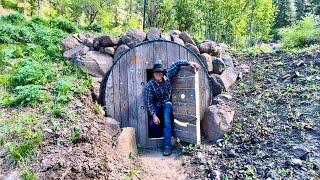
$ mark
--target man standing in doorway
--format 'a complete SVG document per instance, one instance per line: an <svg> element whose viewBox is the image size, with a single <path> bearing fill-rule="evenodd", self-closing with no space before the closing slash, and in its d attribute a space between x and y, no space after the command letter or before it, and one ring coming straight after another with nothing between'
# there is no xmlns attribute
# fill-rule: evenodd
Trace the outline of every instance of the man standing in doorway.
<svg viewBox="0 0 320 180"><path fill-rule="evenodd" d="M164 150L163 155L166 156L170 155L172 152L172 145L171 141L172 131L171 117L172 109L171 96L172 82L173 78L180 68L182 66L187 66L189 65L195 68L197 72L201 66L197 63L193 62L189 62L186 60L180 60L169 66L168 70L164 69L163 64L155 64L152 70L153 78L149 80L146 86L145 93L145 99L149 114L149 128L151 132L152 137L157 138L163 135L164 139Z"/></svg>

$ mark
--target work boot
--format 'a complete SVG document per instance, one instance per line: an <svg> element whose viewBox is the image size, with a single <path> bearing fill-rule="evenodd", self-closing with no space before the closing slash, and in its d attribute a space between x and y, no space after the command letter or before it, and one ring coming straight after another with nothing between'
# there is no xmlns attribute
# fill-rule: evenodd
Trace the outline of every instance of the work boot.
<svg viewBox="0 0 320 180"><path fill-rule="evenodd" d="M172 154L172 148L164 148L163 156L168 156Z"/></svg>

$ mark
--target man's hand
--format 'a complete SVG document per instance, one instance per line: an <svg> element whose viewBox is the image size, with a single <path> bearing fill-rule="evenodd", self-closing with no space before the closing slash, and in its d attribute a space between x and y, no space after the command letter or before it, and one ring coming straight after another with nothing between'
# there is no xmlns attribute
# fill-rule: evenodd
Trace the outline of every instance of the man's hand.
<svg viewBox="0 0 320 180"><path fill-rule="evenodd" d="M160 120L154 113L153 117L153 121L156 125L160 125Z"/></svg>
<svg viewBox="0 0 320 180"><path fill-rule="evenodd" d="M197 71L200 69L200 65L197 63L193 62L189 62L190 66L193 66L191 67L195 68L196 72Z"/></svg>

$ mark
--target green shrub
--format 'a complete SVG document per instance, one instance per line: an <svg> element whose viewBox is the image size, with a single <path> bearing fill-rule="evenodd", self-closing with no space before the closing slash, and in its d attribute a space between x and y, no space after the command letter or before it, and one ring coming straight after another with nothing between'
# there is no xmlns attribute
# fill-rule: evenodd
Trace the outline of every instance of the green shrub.
<svg viewBox="0 0 320 180"><path fill-rule="evenodd" d="M79 29L77 25L73 22L70 21L66 19L60 18L54 18L50 19L49 23L52 28L56 28L68 33L74 33L79 31Z"/></svg>
<svg viewBox="0 0 320 180"><path fill-rule="evenodd" d="M102 25L97 23L94 23L90 25L86 27L85 26L85 30L96 32L102 32Z"/></svg>
<svg viewBox="0 0 320 180"><path fill-rule="evenodd" d="M307 46L313 44L320 43L320 30L318 26L317 28L317 22L314 16L308 16L299 21L294 25L290 27L281 29L279 33L282 41L282 47L287 48L291 48Z"/></svg>
<svg viewBox="0 0 320 180"><path fill-rule="evenodd" d="M25 20L24 15L20 13L12 13L8 15L4 15L0 17L0 21L4 22L5 23L10 23L14 24L23 23ZM8 0L7 2L9 2Z"/></svg>
<svg viewBox="0 0 320 180"><path fill-rule="evenodd" d="M15 93L13 97L12 99L11 97L11 101L9 101L8 105L13 106L17 105L24 106L29 105L34 106L38 103L44 101L46 98L46 92L43 90L41 89L44 88L40 85L26 85L24 86L19 86L15 88Z"/></svg>
<svg viewBox="0 0 320 180"><path fill-rule="evenodd" d="M48 82L53 79L53 67L51 63L34 61L35 60L25 60L21 62L12 70L10 78L10 83L13 87L26 85L33 84L38 85L42 85Z"/></svg>

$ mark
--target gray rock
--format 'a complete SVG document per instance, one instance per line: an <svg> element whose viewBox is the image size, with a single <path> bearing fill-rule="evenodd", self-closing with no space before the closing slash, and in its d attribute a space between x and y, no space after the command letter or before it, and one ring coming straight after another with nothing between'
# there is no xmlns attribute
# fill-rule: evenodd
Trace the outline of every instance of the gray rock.
<svg viewBox="0 0 320 180"><path fill-rule="evenodd" d="M192 39L190 35L186 32L182 32L179 36L179 38L183 40L185 44L186 43L189 43L195 45L195 43Z"/></svg>
<svg viewBox="0 0 320 180"><path fill-rule="evenodd" d="M224 83L222 80L221 76L217 74L214 74L210 75L210 78L212 82L212 88L211 90L213 95L217 95L222 93L225 90Z"/></svg>
<svg viewBox="0 0 320 180"><path fill-rule="evenodd" d="M309 154L310 154L310 150L305 147L294 147L293 146L292 151L295 157L301 159L306 160Z"/></svg>
<svg viewBox="0 0 320 180"><path fill-rule="evenodd" d="M212 175L212 179L215 180L220 180L221 178L221 172L217 170L213 170L211 173Z"/></svg>
<svg viewBox="0 0 320 180"><path fill-rule="evenodd" d="M119 41L119 38L118 37L114 37L106 35L104 36L99 37L100 45L100 47L112 47L118 45Z"/></svg>
<svg viewBox="0 0 320 180"><path fill-rule="evenodd" d="M104 47L100 47L99 50L100 53L105 53L105 48Z"/></svg>
<svg viewBox="0 0 320 180"><path fill-rule="evenodd" d="M92 38L86 38L83 43L85 45L90 48L91 51L93 48L93 43L94 39Z"/></svg>
<svg viewBox="0 0 320 180"><path fill-rule="evenodd" d="M62 45L64 51L66 51L72 49L77 46L81 45L79 41L75 38L72 36L70 36L66 38L61 41L61 45Z"/></svg>
<svg viewBox="0 0 320 180"><path fill-rule="evenodd" d="M93 87L91 91L92 93L92 99L95 101L99 101L100 93L100 88L102 80L102 77L93 77L92 79L92 83Z"/></svg>
<svg viewBox="0 0 320 180"><path fill-rule="evenodd" d="M79 55L84 55L89 51L89 47L83 45L79 45L75 47L66 51L63 53L63 57L66 59L71 59Z"/></svg>
<svg viewBox="0 0 320 180"><path fill-rule="evenodd" d="M21 172L17 170L9 172L6 176L2 177L1 178L1 179L6 180L20 180L21 178Z"/></svg>
<svg viewBox="0 0 320 180"><path fill-rule="evenodd" d="M212 55L211 57L210 55L206 53L201 53L203 54L198 55L204 64L210 74L211 73L213 72Z"/></svg>
<svg viewBox="0 0 320 180"><path fill-rule="evenodd" d="M135 128L131 127L124 127L126 128L122 128L122 131L118 138L117 149L117 151L123 155L125 157L129 157L127 156L131 153L135 155L138 155L137 145L136 143L136 139Z"/></svg>
<svg viewBox="0 0 320 180"><path fill-rule="evenodd" d="M223 94L219 94L213 98L212 103L213 105L220 104L225 104L230 105L232 98L232 96L230 94L226 93L221 93Z"/></svg>
<svg viewBox="0 0 320 180"><path fill-rule="evenodd" d="M126 45L130 47L132 47L141 42L145 40L146 38L146 33L140 30L134 29L132 29L129 31L124 35L120 38L121 42Z"/></svg>
<svg viewBox="0 0 320 180"><path fill-rule="evenodd" d="M181 31L177 30L169 30L169 35L172 37L176 36L174 37L179 37L179 36L181 33Z"/></svg>
<svg viewBox="0 0 320 180"><path fill-rule="evenodd" d="M172 36L172 41L183 46L185 45L184 41L178 37L176 36Z"/></svg>
<svg viewBox="0 0 320 180"><path fill-rule="evenodd" d="M99 38L95 38L93 41L93 49L97 51L100 49L100 43Z"/></svg>
<svg viewBox="0 0 320 180"><path fill-rule="evenodd" d="M121 129L120 128L120 122L116 120L109 117L107 117L105 121L107 126L106 128L108 133L109 132L112 136L115 136L120 133Z"/></svg>
<svg viewBox="0 0 320 180"><path fill-rule="evenodd" d="M217 54L216 49L216 43L210 40L206 40L202 42L199 45L199 49L201 53L207 53L211 55L213 55Z"/></svg>
<svg viewBox="0 0 320 180"><path fill-rule="evenodd" d="M121 54L130 49L127 45L121 44L123 45L118 46L114 54L114 60L117 60L121 55Z"/></svg>
<svg viewBox="0 0 320 180"><path fill-rule="evenodd" d="M150 28L146 35L147 39L147 40L152 41L150 40L155 40L160 38L161 30L160 30L157 28L151 27L153 28Z"/></svg>
<svg viewBox="0 0 320 180"><path fill-rule="evenodd" d="M231 107L224 104L216 104L218 105L213 105L208 107L204 118L201 122L201 126L203 130L205 137L209 140L214 142L223 137L224 133L226 133L231 127L234 115L234 112Z"/></svg>
<svg viewBox="0 0 320 180"><path fill-rule="evenodd" d="M113 56L114 56L115 52L115 51L114 47L106 47L104 50L105 53L110 55Z"/></svg>
<svg viewBox="0 0 320 180"><path fill-rule="evenodd" d="M201 53L200 52L198 48L196 48L198 47L194 45L189 43L186 43L185 46L187 48L193 52L197 55Z"/></svg>
<svg viewBox="0 0 320 180"><path fill-rule="evenodd" d="M84 43L84 42L87 38L83 33L79 33L78 36L80 42Z"/></svg>
<svg viewBox="0 0 320 180"><path fill-rule="evenodd" d="M224 62L227 68L228 67L234 67L234 64L232 58L228 55L222 55L222 57L221 57Z"/></svg>
<svg viewBox="0 0 320 180"><path fill-rule="evenodd" d="M113 61L113 59L110 55L101 53L96 51L90 51L84 56L78 57L74 59L73 59L77 65L83 69L84 71L93 76L98 77L103 77L108 70L109 70L112 65Z"/></svg>
<svg viewBox="0 0 320 180"><path fill-rule="evenodd" d="M238 74L234 67L229 67L225 69L221 75L221 79L222 79L224 86L224 87L227 91L231 85L232 85L236 82L238 75Z"/></svg>
<svg viewBox="0 0 320 180"><path fill-rule="evenodd" d="M171 41L171 36L163 33L161 33L161 39L169 41Z"/></svg>
<svg viewBox="0 0 320 180"><path fill-rule="evenodd" d="M229 158L233 158L237 156L237 154L234 149L230 149L227 153L227 157Z"/></svg>
<svg viewBox="0 0 320 180"><path fill-rule="evenodd" d="M295 158L291 160L291 163L293 166L302 167L303 164L301 160L296 158Z"/></svg>
<svg viewBox="0 0 320 180"><path fill-rule="evenodd" d="M214 57L212 60L213 68L213 73L220 74L225 70L226 66L224 62L224 61L219 58Z"/></svg>

